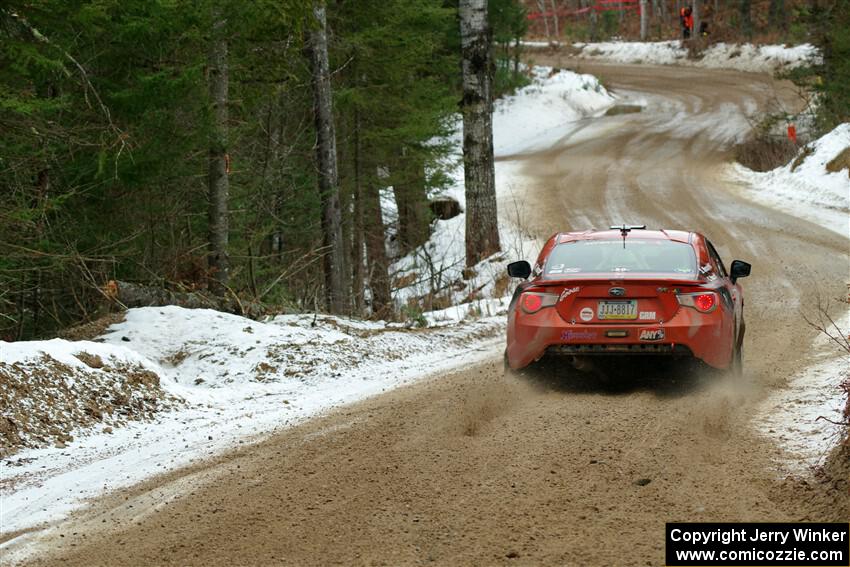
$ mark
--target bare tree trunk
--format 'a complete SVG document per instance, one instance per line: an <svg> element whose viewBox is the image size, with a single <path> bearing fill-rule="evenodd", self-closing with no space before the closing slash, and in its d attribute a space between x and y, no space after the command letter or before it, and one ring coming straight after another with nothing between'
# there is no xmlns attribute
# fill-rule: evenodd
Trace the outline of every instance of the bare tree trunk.
<svg viewBox="0 0 850 567"><path fill-rule="evenodd" d="M365 279L364 266L364 241L363 194L361 164L360 112L355 108L354 113L353 149L354 171L354 183L353 240L351 261L353 267L352 280L353 307L357 313L362 313L364 305L364 283Z"/></svg>
<svg viewBox="0 0 850 567"><path fill-rule="evenodd" d="M550 3L552 11L554 37L555 41L560 42L559 20L559 16L555 0L550 0Z"/></svg>
<svg viewBox="0 0 850 567"><path fill-rule="evenodd" d="M371 295L373 317L385 318L392 313L392 302L390 285L388 273L389 263L385 243L385 231L380 202L380 190L373 182L368 187L364 187L363 196L364 217L366 221L364 228L368 263L368 278Z"/></svg>
<svg viewBox="0 0 850 567"><path fill-rule="evenodd" d="M398 208L399 240L402 253L406 253L426 242L430 234L430 213L427 193L425 167L423 160L419 157L405 152L398 160L399 165L393 170L393 191Z"/></svg>
<svg viewBox="0 0 850 567"><path fill-rule="evenodd" d="M698 40L701 38L700 27L700 0L694 0L693 5L692 11L692 15L693 27L691 31L691 37Z"/></svg>
<svg viewBox="0 0 850 567"><path fill-rule="evenodd" d="M203 308L232 313L255 319L265 315L265 310L263 306L256 302L241 301L237 296L233 295L223 297L206 295L200 292L186 292L174 291L159 287L119 281L109 281L103 290L103 295L108 298L119 303L121 307L131 308L140 307L175 305L191 309Z"/></svg>
<svg viewBox="0 0 850 567"><path fill-rule="evenodd" d="M590 41L598 41L598 18L596 10L594 9L594 5L593 0L582 0L583 6L585 8L589 8L588 17L590 28Z"/></svg>
<svg viewBox="0 0 850 567"><path fill-rule="evenodd" d="M541 14L541 18L543 21L545 26L545 30L547 41L551 39L549 24L548 18L544 15L547 10L545 4L545 0L537 0L538 8Z"/></svg>
<svg viewBox="0 0 850 567"><path fill-rule="evenodd" d="M641 41L646 41L648 33L648 4L647 0L640 0L640 37Z"/></svg>
<svg viewBox="0 0 850 567"><path fill-rule="evenodd" d="M742 32L746 38L751 39L753 30L751 11L751 0L740 0L740 16Z"/></svg>
<svg viewBox="0 0 850 567"><path fill-rule="evenodd" d="M786 27L787 21L785 9L785 0L771 0L769 7L769 23L772 29L785 29Z"/></svg>
<svg viewBox="0 0 850 567"><path fill-rule="evenodd" d="M463 123L463 143L466 207L466 265L470 266L500 250L496 196L492 130L492 84L493 64L490 46L491 40L488 21L487 0L460 0L459 7L461 32L463 99L462 103Z"/></svg>
<svg viewBox="0 0 850 567"><path fill-rule="evenodd" d="M339 195L336 140L328 57L325 7L322 0L317 0L312 7L318 25L311 33L310 44L315 120L317 135L317 156L319 180L319 190L322 206L322 223L324 252L323 261L325 284L325 306L331 313L342 313L346 311L348 295L347 290Z"/></svg>
<svg viewBox="0 0 850 567"><path fill-rule="evenodd" d="M219 2L214 2L212 10L212 35L208 57L209 77L209 90L213 121L209 149L208 186L209 206L208 210L209 242L208 263L211 277L210 288L214 293L220 293L229 285L229 267L228 244L229 231L228 204L229 191L227 142L228 134L228 48L226 32L227 22Z"/></svg>

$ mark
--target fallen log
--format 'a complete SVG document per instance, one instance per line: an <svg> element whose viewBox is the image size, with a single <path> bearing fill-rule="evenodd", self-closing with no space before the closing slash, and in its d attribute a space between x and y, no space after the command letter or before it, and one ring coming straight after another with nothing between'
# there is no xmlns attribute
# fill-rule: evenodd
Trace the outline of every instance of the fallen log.
<svg viewBox="0 0 850 567"><path fill-rule="evenodd" d="M110 299L126 308L163 306L172 305L193 309L202 308L211 309L255 319L259 319L267 314L265 307L255 302L241 300L234 294L224 297L220 297L196 291L191 292L170 290L165 288L120 281L111 280L105 285L104 294Z"/></svg>

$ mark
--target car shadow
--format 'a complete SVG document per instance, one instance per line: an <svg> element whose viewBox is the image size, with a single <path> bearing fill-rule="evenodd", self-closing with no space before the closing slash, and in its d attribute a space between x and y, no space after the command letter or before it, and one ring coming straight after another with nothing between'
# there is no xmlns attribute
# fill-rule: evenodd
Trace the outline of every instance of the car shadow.
<svg viewBox="0 0 850 567"><path fill-rule="evenodd" d="M650 392L660 397L681 397L696 393L723 378L723 374L697 361L669 359L653 357L624 357L613 359L585 359L580 371L566 358L550 358L541 360L520 372L519 376L529 383L544 390L568 393L594 393L606 395L626 395L638 392Z"/></svg>

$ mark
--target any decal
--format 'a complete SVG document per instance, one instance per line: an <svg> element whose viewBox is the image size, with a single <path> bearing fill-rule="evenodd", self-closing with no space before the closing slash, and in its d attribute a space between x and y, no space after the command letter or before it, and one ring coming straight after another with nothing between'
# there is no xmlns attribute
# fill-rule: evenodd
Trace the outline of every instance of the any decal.
<svg viewBox="0 0 850 567"><path fill-rule="evenodd" d="M656 312L654 311L648 311L646 312L640 312L639 315L639 319L642 320L655 320L656 318Z"/></svg>
<svg viewBox="0 0 850 567"><path fill-rule="evenodd" d="M561 341L580 340L589 340L594 339L598 336L596 332L586 331L577 331L567 330L562 332L561 337Z"/></svg>
<svg viewBox="0 0 850 567"><path fill-rule="evenodd" d="M638 339L648 341L659 341L665 339L665 334L664 329L642 329L640 335Z"/></svg>
<svg viewBox="0 0 850 567"><path fill-rule="evenodd" d="M562 301L567 297L572 294L577 292L581 289L578 287L575 287L571 288L565 288L561 293L558 301Z"/></svg>
<svg viewBox="0 0 850 567"><path fill-rule="evenodd" d="M592 321L594 314L594 310L589 307L585 307L580 311L579 315L582 321Z"/></svg>

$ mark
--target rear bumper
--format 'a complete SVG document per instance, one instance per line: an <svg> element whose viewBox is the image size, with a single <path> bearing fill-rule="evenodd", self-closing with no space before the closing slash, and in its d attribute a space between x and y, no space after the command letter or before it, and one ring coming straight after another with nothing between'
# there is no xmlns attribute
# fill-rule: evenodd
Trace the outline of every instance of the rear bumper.
<svg viewBox="0 0 850 567"><path fill-rule="evenodd" d="M678 357L692 357L693 353L690 348L685 345L679 344L603 344L562 344L549 346L545 351L545 355L564 356L610 356L625 355L629 356L642 355L662 355Z"/></svg>
<svg viewBox="0 0 850 567"><path fill-rule="evenodd" d="M731 322L725 318L732 316L720 308L709 314L703 314L689 308L681 307L670 321L662 324L636 321L584 324L572 324L565 322L554 308L546 308L532 315L515 308L509 314L507 338L507 350L508 364L515 369L522 368L546 355L596 356L645 355L694 357L713 367L724 369L729 367L732 358L734 335Z"/></svg>

